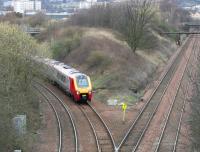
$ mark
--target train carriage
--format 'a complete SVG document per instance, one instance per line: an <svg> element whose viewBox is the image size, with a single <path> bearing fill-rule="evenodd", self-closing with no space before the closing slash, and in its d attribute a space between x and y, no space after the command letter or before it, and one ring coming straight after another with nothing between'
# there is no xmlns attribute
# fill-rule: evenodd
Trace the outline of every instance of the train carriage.
<svg viewBox="0 0 200 152"><path fill-rule="evenodd" d="M60 87L64 89L64 91L71 95L75 101L91 101L92 99L92 87L90 78L86 75L67 65L58 61L52 60L46 60L45 62L46 66L46 70L45 68L46 73L48 76L48 78L57 83Z"/></svg>

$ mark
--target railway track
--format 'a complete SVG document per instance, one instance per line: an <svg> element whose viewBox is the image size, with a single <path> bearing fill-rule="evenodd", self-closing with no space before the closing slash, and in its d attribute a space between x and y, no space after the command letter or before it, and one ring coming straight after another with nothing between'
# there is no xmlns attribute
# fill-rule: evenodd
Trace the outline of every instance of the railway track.
<svg viewBox="0 0 200 152"><path fill-rule="evenodd" d="M115 151L115 143L113 138L111 132L101 116L100 115L96 110L89 102L85 103L76 103L71 100L63 91L57 89L57 88L50 85L46 85L53 91L56 92L59 97L65 102L73 114L75 118L75 120L77 128L77 133L79 141L79 151L82 152L89 151L94 152L92 151L105 152L110 152Z"/></svg>
<svg viewBox="0 0 200 152"><path fill-rule="evenodd" d="M59 140L57 146L57 151L60 152L61 152L62 144L62 133L63 131L61 126L60 117L59 117L55 107L54 106L50 101L46 95L38 90L39 89L35 87L37 86L34 86L37 91L41 94L45 101L49 104L52 109L56 119L57 123L58 132L58 136Z"/></svg>
<svg viewBox="0 0 200 152"><path fill-rule="evenodd" d="M190 62L194 62L196 60L197 56L196 56L199 52L199 47L198 40L196 37L195 43L193 47L193 51L190 55L190 57L186 57L187 61L184 71L181 76L181 80L176 91L176 95L175 95L171 105L168 111L164 126L163 127L162 132L159 138L158 144L155 150L155 152L166 152L171 151L175 152L180 132L181 122L182 122L183 114L187 97L187 90L185 90L183 89L189 88L190 83L186 83L188 79L187 76L187 72L190 71L186 69L193 67L192 66ZM188 84L187 85L186 88L183 88L184 83ZM184 96L184 100L183 98Z"/></svg>
<svg viewBox="0 0 200 152"><path fill-rule="evenodd" d="M59 140L58 144L57 149L56 151L61 152L71 152L73 151L78 152L78 142L77 131L74 122L74 120L70 111L66 104L55 94L48 88L40 83L39 84L38 82L34 84L34 88L42 95L51 106L56 116L58 125L59 135Z"/></svg>
<svg viewBox="0 0 200 152"><path fill-rule="evenodd" d="M179 63L187 48L192 46L195 40L190 40L191 42L187 41L185 45L183 46L183 50L180 49L177 53L177 55L174 59L169 68L158 83L156 88L152 94L150 98L145 104L132 124L130 128L117 147L115 143L111 133L109 129L101 117L91 104L85 105L80 105L76 106L83 114L89 125L90 125L91 131L94 137L96 145L96 151L101 152L107 152L116 151L114 152L123 151L128 152L137 150L142 139L153 118L170 83L178 67ZM36 87L40 91L42 95L48 102L54 110L57 120L58 124L60 124L59 133L59 141L58 152L65 151L74 151L78 152L80 150L78 146L78 137L77 132L71 112L69 112L70 106L69 107L54 93L48 88L38 83ZM182 118L185 100L182 104L182 110L180 114L179 120L177 124L178 128L179 128L176 134L175 138L176 140L174 145L173 143L173 148L177 147L176 146L179 134ZM162 141L164 141L165 135L165 129L163 129L162 134L159 139L160 143L156 148L156 152L162 150ZM172 104L170 107L169 112L166 119L164 128L167 128L168 123L167 123L170 116L171 112L175 106ZM73 139L71 135L67 139L67 134L63 135L64 129L66 132L74 132ZM71 122L71 126L64 126L63 124L69 124L69 120ZM67 112L68 118L64 117L63 111L65 111L65 116ZM66 131L69 128L74 130ZM180 85L177 91L179 91ZM64 141L63 138L66 138ZM174 102L176 98L175 96ZM75 147L71 149L71 147ZM70 103L75 104L76 103Z"/></svg>
<svg viewBox="0 0 200 152"><path fill-rule="evenodd" d="M192 40L192 42L187 41L185 45L183 47L181 52L181 49L180 49L173 61L169 67L169 68L163 76L161 80L159 82L156 88L152 94L150 98L143 107L140 111L138 115L132 124L130 128L120 143L116 150L117 151L126 151L124 152L132 151L136 151L148 127L161 101L162 97L163 97L172 78L178 66L178 65L188 46L188 44L190 48L191 46L192 45L194 40Z"/></svg>
<svg viewBox="0 0 200 152"><path fill-rule="evenodd" d="M115 150L115 143L110 131L108 127L102 118L95 109L89 102L86 106L82 105L79 107L82 112L87 119L90 125L93 130L93 133L95 137L96 141L97 148L98 152L111 152Z"/></svg>

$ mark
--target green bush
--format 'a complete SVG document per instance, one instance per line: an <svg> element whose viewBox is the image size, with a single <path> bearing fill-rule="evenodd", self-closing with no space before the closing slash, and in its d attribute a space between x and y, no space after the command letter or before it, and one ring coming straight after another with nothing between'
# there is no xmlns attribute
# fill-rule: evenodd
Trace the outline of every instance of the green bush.
<svg viewBox="0 0 200 152"><path fill-rule="evenodd" d="M73 49L77 48L80 44L80 39L82 34L79 34L81 33L71 31L67 32L65 30L64 36L62 37L66 37L68 38L60 39L54 42L51 48L52 50L52 54L53 58L58 59L56 60L61 60L65 58Z"/></svg>
<svg viewBox="0 0 200 152"><path fill-rule="evenodd" d="M28 24L32 27L40 26L44 25L47 21L47 19L46 15L42 13L39 13L33 16L29 17L26 19L27 21L26 20L27 24Z"/></svg>

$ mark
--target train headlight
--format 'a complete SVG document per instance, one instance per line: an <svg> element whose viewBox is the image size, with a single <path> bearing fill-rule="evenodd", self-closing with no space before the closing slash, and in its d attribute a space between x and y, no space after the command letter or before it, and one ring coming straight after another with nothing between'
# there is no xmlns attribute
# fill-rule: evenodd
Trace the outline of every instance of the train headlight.
<svg viewBox="0 0 200 152"><path fill-rule="evenodd" d="M79 91L76 92L78 96L80 93Z"/></svg>
<svg viewBox="0 0 200 152"><path fill-rule="evenodd" d="M90 94L92 94L92 91L87 92Z"/></svg>

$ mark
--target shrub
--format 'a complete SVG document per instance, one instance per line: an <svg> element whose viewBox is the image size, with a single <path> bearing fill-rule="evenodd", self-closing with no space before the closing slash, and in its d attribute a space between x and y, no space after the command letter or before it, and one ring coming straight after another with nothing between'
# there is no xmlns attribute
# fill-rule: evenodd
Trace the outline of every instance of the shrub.
<svg viewBox="0 0 200 152"><path fill-rule="evenodd" d="M54 58L58 60L61 60L65 58L69 53L80 45L80 40L82 36L82 31L80 30L76 30L76 28L65 28L67 29L62 29L64 30L60 32L62 32L60 36L59 35L59 39L55 41L51 47L53 59Z"/></svg>
<svg viewBox="0 0 200 152"><path fill-rule="evenodd" d="M79 34L75 33L76 34L72 34L68 36L68 37L63 40L62 39L55 42L52 47L51 50L52 48L52 54L53 58L58 59L56 60L61 60L65 58L71 51L80 45L80 38L81 36Z"/></svg>
<svg viewBox="0 0 200 152"><path fill-rule="evenodd" d="M112 61L111 61L110 57L109 57L105 55L99 51L93 51L90 55L87 60L88 64L89 67L92 68L100 68L100 66L102 70L102 68L104 69L109 65L110 65Z"/></svg>
<svg viewBox="0 0 200 152"><path fill-rule="evenodd" d="M28 24L32 27L40 26L44 25L47 21L47 16L46 18L45 14L41 13L39 13L35 15L27 18L27 24Z"/></svg>

